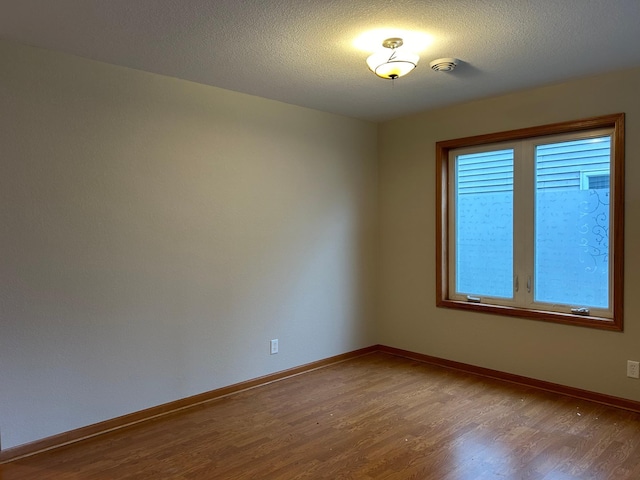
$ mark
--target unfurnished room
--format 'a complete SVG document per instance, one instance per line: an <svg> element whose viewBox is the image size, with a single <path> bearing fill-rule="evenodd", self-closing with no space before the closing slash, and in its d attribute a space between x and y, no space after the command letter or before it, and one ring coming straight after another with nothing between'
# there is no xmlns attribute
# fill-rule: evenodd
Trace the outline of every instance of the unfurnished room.
<svg viewBox="0 0 640 480"><path fill-rule="evenodd" d="M0 480L217 479L640 480L640 303L640 188L640 1L634 0L233 1L229 0L3 0L0 9Z"/></svg>

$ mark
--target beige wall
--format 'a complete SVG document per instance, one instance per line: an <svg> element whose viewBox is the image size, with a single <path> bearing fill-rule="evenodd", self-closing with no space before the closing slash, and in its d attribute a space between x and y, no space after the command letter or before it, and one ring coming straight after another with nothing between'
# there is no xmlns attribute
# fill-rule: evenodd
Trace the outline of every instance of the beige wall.
<svg viewBox="0 0 640 480"><path fill-rule="evenodd" d="M3 449L173 400L374 344L372 319L377 204L376 125L210 87L0 41L0 350L0 440ZM269 356L269 339L280 340L280 354Z"/></svg>
<svg viewBox="0 0 640 480"><path fill-rule="evenodd" d="M391 346L466 363L640 401L640 381L626 378L626 359L640 360L640 258L636 246L640 233L640 125L640 68L450 107L384 123L380 128L380 220L381 224L380 297L380 323L379 342ZM435 169L434 154L436 141L589 117L618 112L626 112L626 140L625 333L609 332L521 319L435 308Z"/></svg>

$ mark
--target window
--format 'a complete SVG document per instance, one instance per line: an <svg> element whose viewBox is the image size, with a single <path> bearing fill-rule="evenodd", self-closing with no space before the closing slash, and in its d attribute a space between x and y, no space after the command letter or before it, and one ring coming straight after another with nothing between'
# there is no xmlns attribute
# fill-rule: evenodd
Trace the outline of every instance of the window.
<svg viewBox="0 0 640 480"><path fill-rule="evenodd" d="M609 188L610 177L610 173L608 169L607 170L593 171L581 171L581 179L580 188L588 190L593 189L600 189Z"/></svg>
<svg viewBox="0 0 640 480"><path fill-rule="evenodd" d="M623 210L624 204L624 113L594 118L436 143L438 224L437 233L437 306L456 308L622 331Z"/></svg>

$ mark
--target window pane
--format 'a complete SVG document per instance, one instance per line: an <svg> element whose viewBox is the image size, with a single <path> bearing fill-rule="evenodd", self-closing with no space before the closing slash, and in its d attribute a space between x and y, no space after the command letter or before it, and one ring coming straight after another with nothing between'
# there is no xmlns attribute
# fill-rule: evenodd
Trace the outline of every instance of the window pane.
<svg viewBox="0 0 640 480"><path fill-rule="evenodd" d="M535 169L535 244L534 301L539 302L591 307L608 308L609 304L608 286L609 282L609 228L610 206L609 197L610 142L610 137L604 137L541 145L536 148Z"/></svg>
<svg viewBox="0 0 640 480"><path fill-rule="evenodd" d="M456 159L455 189L456 195L455 243L456 257L456 293L507 298L513 297L513 149L488 152L460 155Z"/></svg>

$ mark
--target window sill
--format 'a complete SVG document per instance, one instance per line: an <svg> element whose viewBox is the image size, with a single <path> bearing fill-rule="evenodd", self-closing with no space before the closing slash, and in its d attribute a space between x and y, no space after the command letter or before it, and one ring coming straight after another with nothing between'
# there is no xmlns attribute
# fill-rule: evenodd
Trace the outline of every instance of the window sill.
<svg viewBox="0 0 640 480"><path fill-rule="evenodd" d="M436 307L449 308L475 312L515 317L534 320L600 329L612 331L622 331L622 324L614 319L602 317L579 315L568 313L545 311L479 303L445 299L437 300Z"/></svg>

